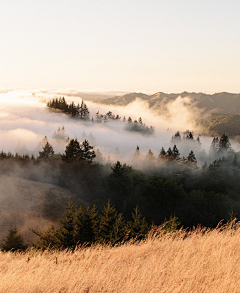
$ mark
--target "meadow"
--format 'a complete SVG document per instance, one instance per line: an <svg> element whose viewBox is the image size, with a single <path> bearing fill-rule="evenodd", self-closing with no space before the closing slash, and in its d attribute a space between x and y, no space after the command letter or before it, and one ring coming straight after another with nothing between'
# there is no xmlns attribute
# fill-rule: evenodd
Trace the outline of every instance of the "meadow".
<svg viewBox="0 0 240 293"><path fill-rule="evenodd" d="M151 232L146 240L137 242L133 241L112 247L101 245L95 245L91 247L79 247L74 252L68 251L38 251L30 250L24 253L0 252L0 292L102 292L235 292L239 292L240 280L240 270L239 266L240 258L240 223L230 222L232 223L212 229L198 227L189 231L181 229L177 231L168 233L161 228Z"/></svg>

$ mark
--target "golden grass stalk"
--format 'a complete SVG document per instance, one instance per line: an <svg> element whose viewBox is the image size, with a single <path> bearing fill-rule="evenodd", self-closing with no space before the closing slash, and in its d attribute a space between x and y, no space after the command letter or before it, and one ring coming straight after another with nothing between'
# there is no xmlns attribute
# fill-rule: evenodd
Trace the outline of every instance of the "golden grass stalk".
<svg viewBox="0 0 240 293"><path fill-rule="evenodd" d="M240 223L231 222L230 224L212 229L198 227L190 231L182 230L166 234L162 228L153 230L145 241L127 243L114 247L96 245L88 248L84 247L77 249L73 252L67 251L46 251L42 252L31 250L25 253L0 253L0 292L76 292L178 292L239 292L240 284Z"/></svg>

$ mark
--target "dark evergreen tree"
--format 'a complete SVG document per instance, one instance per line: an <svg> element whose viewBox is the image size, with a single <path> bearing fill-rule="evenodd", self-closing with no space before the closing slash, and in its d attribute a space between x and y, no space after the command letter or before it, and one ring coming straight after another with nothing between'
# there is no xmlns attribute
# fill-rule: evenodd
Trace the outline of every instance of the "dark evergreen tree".
<svg viewBox="0 0 240 293"><path fill-rule="evenodd" d="M57 236L57 231L54 226L55 225L50 225L45 231L41 232L37 231L33 229L30 229L33 233L39 237L39 239L37 242L33 243L32 244L33 247L37 249L43 250L50 249L60 249L62 245L61 242Z"/></svg>
<svg viewBox="0 0 240 293"><path fill-rule="evenodd" d="M129 117L127 122L130 123L132 123L132 119L133 118Z"/></svg>
<svg viewBox="0 0 240 293"><path fill-rule="evenodd" d="M159 155L158 154L158 159L161 160L165 160L166 158L166 152L164 148L162 146L162 148Z"/></svg>
<svg viewBox="0 0 240 293"><path fill-rule="evenodd" d="M185 138L185 140L187 140L194 141L194 137L191 131L189 131Z"/></svg>
<svg viewBox="0 0 240 293"><path fill-rule="evenodd" d="M71 139L69 143L66 147L65 154L61 155L62 160L67 162L79 160L80 154L81 151L79 141L78 143L77 139Z"/></svg>
<svg viewBox="0 0 240 293"><path fill-rule="evenodd" d="M113 244L118 243L122 241L127 238L127 228L125 220L122 214L120 213L121 214L117 214L117 216L115 222L113 226L113 230L111 236L112 238L111 243Z"/></svg>
<svg viewBox="0 0 240 293"><path fill-rule="evenodd" d="M24 240L23 237L18 231L16 227L9 229L8 233L7 233L6 237L3 241L2 246L2 250L5 251L23 251L27 249L27 245L24 244Z"/></svg>
<svg viewBox="0 0 240 293"><path fill-rule="evenodd" d="M138 122L139 124L143 124L142 118L140 116Z"/></svg>
<svg viewBox="0 0 240 293"><path fill-rule="evenodd" d="M78 117L83 120L90 120L90 113L87 106L84 102L82 99L82 101L78 111Z"/></svg>
<svg viewBox="0 0 240 293"><path fill-rule="evenodd" d="M174 136L173 135L171 141L173 144L177 144L181 143L181 135L179 131L177 131Z"/></svg>
<svg viewBox="0 0 240 293"><path fill-rule="evenodd" d="M39 158L48 158L53 157L54 153L53 147L49 144L49 143L48 141L44 147L43 146L43 151L39 152Z"/></svg>
<svg viewBox="0 0 240 293"><path fill-rule="evenodd" d="M172 161L173 159L173 153L171 148L170 147L166 153L166 156L165 157L168 162Z"/></svg>
<svg viewBox="0 0 240 293"><path fill-rule="evenodd" d="M146 235L150 229L144 217L142 217L142 215L140 211L138 206L137 206L132 213L132 221L128 223L128 228L130 232L129 235L130 239L131 238L143 239Z"/></svg>
<svg viewBox="0 0 240 293"><path fill-rule="evenodd" d="M116 222L117 218L117 212L115 208L111 204L109 199L108 202L106 206L104 208L100 216L100 221L98 235L98 240L101 242L111 243L114 239L113 230L114 230L114 226Z"/></svg>
<svg viewBox="0 0 240 293"><path fill-rule="evenodd" d="M131 167L125 164L122 165L118 160L115 165L113 166L115 167L111 167L112 171L111 175L109 176L114 177L120 177L122 176L129 171L133 170L132 169Z"/></svg>
<svg viewBox="0 0 240 293"><path fill-rule="evenodd" d="M61 225L60 230L59 228L56 234L61 243L61 247L65 249L66 248L75 248L76 245L74 237L75 223L75 216L76 206L72 203L73 202L69 199L67 203L65 215L64 219L59 221Z"/></svg>
<svg viewBox="0 0 240 293"><path fill-rule="evenodd" d="M76 213L75 216L75 230L74 235L75 243L76 245L86 243L84 244L88 243L90 244L95 242L97 233L98 233L99 225L98 213L95 206L91 209L89 207L84 211L81 206Z"/></svg>
<svg viewBox="0 0 240 293"><path fill-rule="evenodd" d="M94 149L94 147L90 145L88 141L86 140L84 140L82 144L80 146L79 158L85 160L89 162L93 162L92 161L96 156Z"/></svg>
<svg viewBox="0 0 240 293"><path fill-rule="evenodd" d="M219 141L218 137L214 137L211 144L210 149L210 154L212 155L216 155L219 151Z"/></svg>
<svg viewBox="0 0 240 293"><path fill-rule="evenodd" d="M96 120L95 118L96 123L102 123L103 117L99 112L99 110L96 114Z"/></svg>
<svg viewBox="0 0 240 293"><path fill-rule="evenodd" d="M172 151L172 160L179 161L180 159L180 154L178 149L175 144Z"/></svg>
<svg viewBox="0 0 240 293"><path fill-rule="evenodd" d="M231 150L231 142L230 144L229 139L227 135L225 134L223 134L220 139L219 142L219 152L223 152L226 151Z"/></svg>
<svg viewBox="0 0 240 293"><path fill-rule="evenodd" d="M190 167L195 167L197 165L197 161L195 155L193 151L191 151L188 156L187 158L187 162Z"/></svg>

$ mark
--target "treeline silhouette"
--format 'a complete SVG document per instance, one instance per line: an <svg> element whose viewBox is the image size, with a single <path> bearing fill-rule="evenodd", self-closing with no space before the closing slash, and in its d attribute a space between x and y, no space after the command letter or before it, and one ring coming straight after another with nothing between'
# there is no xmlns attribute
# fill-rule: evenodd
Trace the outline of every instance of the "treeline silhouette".
<svg viewBox="0 0 240 293"><path fill-rule="evenodd" d="M124 115L122 120L118 114L116 115L109 111L105 114L99 113L99 110L95 115L95 119L93 116L90 120L90 112L85 102L82 99L81 106L78 102L77 106L74 102L68 104L63 96L59 98L56 98L51 100L47 103L47 107L51 109L55 109L60 110L65 113L69 114L73 117L86 121L90 121L93 123L106 123L110 121L122 121L124 124L124 130L134 132L138 132L144 135L153 135L155 132L153 125L149 127L144 124L141 117L137 120L133 121L130 116L127 120Z"/></svg>
<svg viewBox="0 0 240 293"><path fill-rule="evenodd" d="M36 247L43 248L48 246L57 247L74 247L77 243L81 244L86 242L91 243L102 241L114 244L124 241L130 237L141 237L131 231L134 220L133 213L138 214L144 224L145 235L152 225L159 225L168 219L174 219L186 227L193 227L199 224L209 227L215 227L220 220L228 218L231 212L237 215L240 213L240 182L239 177L240 171L239 154L233 151L227 135L223 134L220 139L214 137L210 148L214 161L209 164L205 163L203 167L197 166L197 160L192 150L186 159L180 158L180 153L176 145L166 151L162 148L158 157L153 159L152 154L141 156L139 146L133 156L133 165L142 157L141 162L148 167L142 171L136 169L129 165L116 162L99 163L100 151L95 148L86 139L80 142L76 139L68 140L64 154L56 154L45 136L43 146L37 157L0 152L0 174L12 176L15 170L22 170L16 175L22 178L55 184L70 190L73 194L72 202L68 207L65 216L61 223L61 228L57 229L51 227L45 231L35 231L39 237L39 241ZM108 212L114 215L107 229L103 224L104 215ZM49 209L44 212L46 217L52 220L53 213ZM76 208L76 205L82 204L82 200L88 203L89 207ZM97 214L96 223L91 217ZM56 194L56 200L51 203L55 205L58 200ZM89 227L84 230L88 222ZM95 206L99 207L98 213ZM200 140L194 144L199 144ZM159 161L159 165L154 163ZM61 209L63 214L63 205Z"/></svg>

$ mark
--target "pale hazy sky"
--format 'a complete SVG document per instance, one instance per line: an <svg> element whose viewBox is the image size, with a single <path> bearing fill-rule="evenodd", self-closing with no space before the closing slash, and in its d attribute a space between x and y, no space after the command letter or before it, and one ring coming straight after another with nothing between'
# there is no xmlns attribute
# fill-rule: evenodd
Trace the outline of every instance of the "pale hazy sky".
<svg viewBox="0 0 240 293"><path fill-rule="evenodd" d="M193 0L189 1L183 0L132 0L126 1L108 0L39 0L0 0L0 88L50 88L107 89L133 91L174 92L190 91L211 93L223 91L240 92L240 0Z"/></svg>

